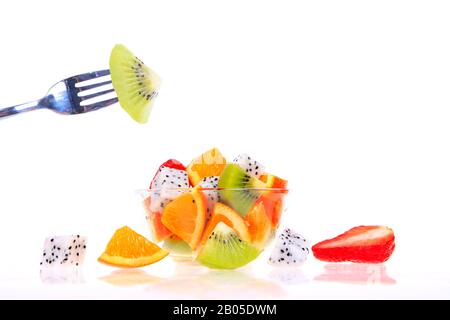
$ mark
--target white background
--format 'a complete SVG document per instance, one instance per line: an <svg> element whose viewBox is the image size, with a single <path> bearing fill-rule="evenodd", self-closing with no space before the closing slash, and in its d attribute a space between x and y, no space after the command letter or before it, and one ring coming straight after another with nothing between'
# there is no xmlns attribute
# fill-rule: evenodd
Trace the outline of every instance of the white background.
<svg viewBox="0 0 450 320"><path fill-rule="evenodd" d="M110 50L117 43L124 43L164 79L148 125L135 124L118 106L80 116L61 116L45 110L20 115L0 121L0 298L98 297L125 298L263 298L267 297L288 298L450 298L450 280L448 247L450 176L450 43L450 4L446 1L127 1L81 2L43 1L0 2L1 53L0 105L7 106L39 98L56 81L75 74L107 68ZM284 222L316 242L336 235L358 224L384 224L394 228L398 244L392 259L383 265L396 285L356 285L338 278L331 282L313 280L324 272L326 265L311 258L293 277L297 281L279 281L261 258L248 270L223 274L210 272L196 274L196 267L180 266L169 259L126 276L138 281L135 286L125 288L102 281L115 269L98 265L96 259L115 229L125 224L149 235L133 196L133 190L147 187L158 165L172 156L187 164L192 158L215 145L229 158L246 151L276 174L288 178L293 191ZM90 242L83 285L46 285L39 280L39 262L43 240L47 235L79 233L89 236Z"/></svg>

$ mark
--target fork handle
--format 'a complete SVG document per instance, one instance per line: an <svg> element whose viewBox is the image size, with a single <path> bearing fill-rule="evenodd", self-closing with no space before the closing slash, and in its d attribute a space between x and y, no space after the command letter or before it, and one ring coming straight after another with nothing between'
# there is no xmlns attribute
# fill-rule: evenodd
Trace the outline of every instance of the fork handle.
<svg viewBox="0 0 450 320"><path fill-rule="evenodd" d="M10 107L0 107L0 118L10 116L24 112L26 112L42 108L43 107L45 107L40 104L41 100L37 100L35 101L29 102Z"/></svg>

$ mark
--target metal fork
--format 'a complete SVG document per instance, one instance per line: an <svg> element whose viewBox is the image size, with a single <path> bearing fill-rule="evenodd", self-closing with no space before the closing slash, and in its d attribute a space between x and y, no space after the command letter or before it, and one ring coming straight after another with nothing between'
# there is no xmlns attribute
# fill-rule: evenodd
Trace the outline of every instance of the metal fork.
<svg viewBox="0 0 450 320"><path fill-rule="evenodd" d="M91 72L75 76L59 81L49 89L46 96L38 100L10 107L0 107L0 118L39 109L49 109L58 113L65 114L78 114L97 110L113 104L118 101L117 97L109 97L102 100L102 96L115 91L112 87L110 77L106 78L110 73L109 70L102 70ZM102 82L91 84L89 80L98 79ZM101 77L105 77L103 82Z"/></svg>

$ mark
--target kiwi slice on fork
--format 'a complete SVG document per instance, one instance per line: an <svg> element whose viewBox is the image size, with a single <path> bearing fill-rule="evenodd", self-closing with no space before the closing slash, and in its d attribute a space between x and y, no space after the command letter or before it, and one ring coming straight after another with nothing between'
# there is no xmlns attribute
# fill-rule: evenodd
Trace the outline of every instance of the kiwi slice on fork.
<svg viewBox="0 0 450 320"><path fill-rule="evenodd" d="M133 119L139 123L146 123L150 115L153 103L161 83L160 77L123 45L117 44L113 49L110 56L110 72L113 86L117 94L119 102L122 107Z"/></svg>

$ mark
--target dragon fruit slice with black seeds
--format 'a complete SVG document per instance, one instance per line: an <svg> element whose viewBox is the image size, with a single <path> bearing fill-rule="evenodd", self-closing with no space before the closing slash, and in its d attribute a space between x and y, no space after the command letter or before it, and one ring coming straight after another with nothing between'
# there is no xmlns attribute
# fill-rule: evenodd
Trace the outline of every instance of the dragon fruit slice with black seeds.
<svg viewBox="0 0 450 320"><path fill-rule="evenodd" d="M150 211L155 212L161 212L164 207L171 201L180 195L188 191L189 185L188 173L184 170L180 170L166 167L161 167L158 172L155 176L151 183L150 188L152 189L156 189L158 190L151 193L151 198Z"/></svg>
<svg viewBox="0 0 450 320"><path fill-rule="evenodd" d="M207 202L207 211L206 222L208 222L215 204L220 201L220 196L218 190L204 190L201 192L203 192L206 198ZM217 189L218 185L219 177L217 176L210 176L202 179L199 185L200 188L209 189Z"/></svg>
<svg viewBox="0 0 450 320"><path fill-rule="evenodd" d="M158 172L155 176L151 183L150 188L152 189L175 188L189 188L189 183L187 171L165 167L161 167Z"/></svg>
<svg viewBox="0 0 450 320"><path fill-rule="evenodd" d="M41 263L40 264L42 268L55 267L77 267L82 265L84 260L87 242L87 238L79 235L71 235L67 236L59 236L49 237L45 239Z"/></svg>
<svg viewBox="0 0 450 320"><path fill-rule="evenodd" d="M299 234L293 231L292 229L286 228L281 233L277 238L274 248L271 255L269 259L269 263L273 265L282 266L297 266L302 264L306 260L309 253L311 244L308 240Z"/></svg>
<svg viewBox="0 0 450 320"><path fill-rule="evenodd" d="M249 174L255 176L256 178L260 178L261 176L265 171L265 167L255 160L254 160L249 156L245 153L238 155L233 161L233 163L237 164Z"/></svg>

